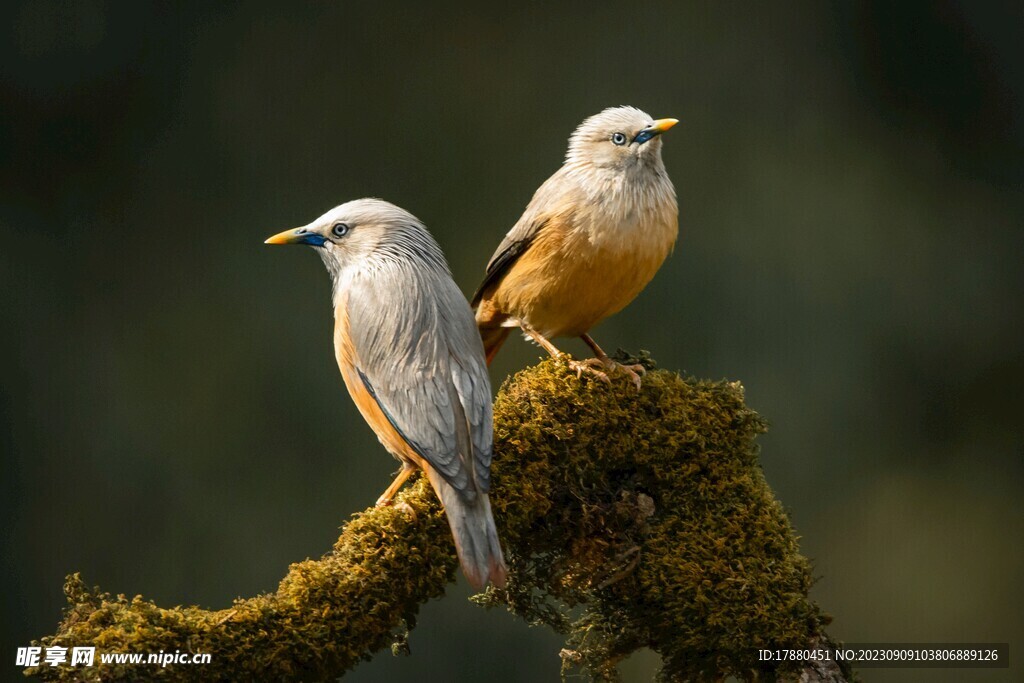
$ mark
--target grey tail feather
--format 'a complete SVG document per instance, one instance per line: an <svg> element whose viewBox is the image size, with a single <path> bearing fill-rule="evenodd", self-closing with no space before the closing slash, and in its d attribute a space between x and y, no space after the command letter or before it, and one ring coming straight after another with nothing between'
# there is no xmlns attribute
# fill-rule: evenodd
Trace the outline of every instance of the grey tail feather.
<svg viewBox="0 0 1024 683"><path fill-rule="evenodd" d="M439 475L431 470L429 479L444 506L463 572L471 585L480 591L488 582L497 587L505 587L507 571L487 494L477 493L473 500L468 500Z"/></svg>

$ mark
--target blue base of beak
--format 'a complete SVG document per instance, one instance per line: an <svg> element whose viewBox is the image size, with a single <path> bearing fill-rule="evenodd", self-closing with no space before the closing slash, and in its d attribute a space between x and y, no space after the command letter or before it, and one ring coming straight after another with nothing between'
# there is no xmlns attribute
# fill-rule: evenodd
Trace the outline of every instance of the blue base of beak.
<svg viewBox="0 0 1024 683"><path fill-rule="evenodd" d="M651 130L643 130L635 137L633 142L639 144L643 144L652 139L661 133L661 131Z"/></svg>
<svg viewBox="0 0 1024 683"><path fill-rule="evenodd" d="M321 235L314 233L308 233L303 235L299 238L298 243L304 244L316 247L321 247L327 242L326 238Z"/></svg>

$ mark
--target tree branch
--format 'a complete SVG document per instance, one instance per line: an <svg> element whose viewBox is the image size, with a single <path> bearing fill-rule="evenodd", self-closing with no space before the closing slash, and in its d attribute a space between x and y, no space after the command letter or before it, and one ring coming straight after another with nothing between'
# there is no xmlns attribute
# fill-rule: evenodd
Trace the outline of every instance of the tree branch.
<svg viewBox="0 0 1024 683"><path fill-rule="evenodd" d="M765 422L745 405L740 383L696 381L663 371L649 372L639 393L624 379L609 386L576 378L563 361L548 360L507 380L496 399L492 503L511 571L505 590L490 590L474 599L485 606L504 606L532 623L544 623L567 635L562 672L580 668L593 680L617 680L616 662L646 646L662 655L661 680L755 679L851 680L850 670L758 661L757 649L817 647L830 642L823 630L829 619L807 596L813 577L786 516L762 476L755 437L766 430ZM159 668L160 679L177 681L222 679L331 680L389 645L398 652L422 602L441 595L454 577L456 561L446 521L430 488L422 477L400 494L395 507L367 509L347 523L332 551L319 560L294 563L275 593L237 600L229 609L213 611L192 607L161 608L139 596L129 600L88 589L76 574L64 586L70 604L56 634L42 638L41 646L96 646L99 652L201 652L213 655L210 665ZM108 664L91 668L42 666L25 671L48 680L137 680L152 675L158 666Z"/></svg>

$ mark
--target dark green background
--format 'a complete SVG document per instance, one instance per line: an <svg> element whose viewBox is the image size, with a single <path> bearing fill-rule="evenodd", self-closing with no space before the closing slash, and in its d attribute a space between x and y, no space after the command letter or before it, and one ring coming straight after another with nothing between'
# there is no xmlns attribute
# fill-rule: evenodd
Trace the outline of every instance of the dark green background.
<svg viewBox="0 0 1024 683"><path fill-rule="evenodd" d="M772 421L761 452L768 479L788 508L821 577L814 595L835 616L834 635L857 641L1022 641L1024 513L1020 493L1024 463L1024 117L1024 15L1018 3L558 3L505 5L345 3L220 6L37 0L4 6L0 28L0 314L3 573L1 666L14 678L14 649L52 630L60 615L62 577L72 570L111 591L213 607L275 587L289 563L326 552L347 515L372 503L396 468L349 402L332 356L328 277L309 250L265 247L262 239L354 197L379 195L416 213L435 232L465 293L474 290L487 259L537 187L560 163L568 134L582 118L610 105L629 104L683 121L665 139L664 157L679 194L681 237L674 254L642 296L594 334L608 348L649 349L664 367L745 383L750 404ZM357 668L348 680L547 681L557 676L559 638L468 603L463 583L423 610L409 659L383 655ZM872 670L867 681L1011 681L1013 672ZM495 382L539 357L538 350L512 338L491 370ZM655 658L648 653L624 664L627 681L649 681Z"/></svg>

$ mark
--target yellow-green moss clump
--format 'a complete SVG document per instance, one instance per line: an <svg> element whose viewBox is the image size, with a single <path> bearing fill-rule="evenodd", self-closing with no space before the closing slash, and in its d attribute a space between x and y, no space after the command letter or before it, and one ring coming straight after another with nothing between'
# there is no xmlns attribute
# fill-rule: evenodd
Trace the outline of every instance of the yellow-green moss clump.
<svg viewBox="0 0 1024 683"><path fill-rule="evenodd" d="M663 680L709 680L719 676L775 673L758 662L756 648L805 647L821 638L826 618L807 597L813 578L786 515L762 476L755 437L766 430L766 422L746 406L740 383L687 380L666 371L648 372L639 393L624 379L607 386L597 382L580 382L560 363L548 361L508 380L495 404L495 436L502 449L494 468L494 510L508 550L512 579L505 591L491 591L476 600L488 604L504 603L529 621L546 623L570 635L563 657L565 671L579 665L594 678L615 680L615 663L640 647L650 647L663 657Z"/></svg>
<svg viewBox="0 0 1024 683"><path fill-rule="evenodd" d="M666 371L649 371L639 394L624 377L608 385L575 377L563 361L546 361L507 380L496 401L492 503L512 574L506 590L490 590L476 599L484 605L503 604L532 623L545 623L567 634L563 671L579 668L594 680L614 680L616 662L639 648L650 647L663 657L662 680L707 680L729 675L767 679L798 675L795 669L776 669L757 661L757 648L804 648L828 641L822 629L827 619L807 597L812 576L784 512L766 484L758 463L755 437L766 430L764 420L745 406L740 384L686 380ZM42 667L28 671L51 680L144 680L330 680L387 645L399 650L421 603L442 594L457 565L447 525L432 493L421 478L403 492L396 507L366 510L347 524L333 551L319 560L295 563L275 593L237 601L229 610L209 611L194 607L163 609L138 597L131 600L88 590L76 575L65 586L70 605L57 634L43 639L41 645L96 646L101 652L211 652L211 665L154 667ZM843 680L843 672L813 674L809 680Z"/></svg>

